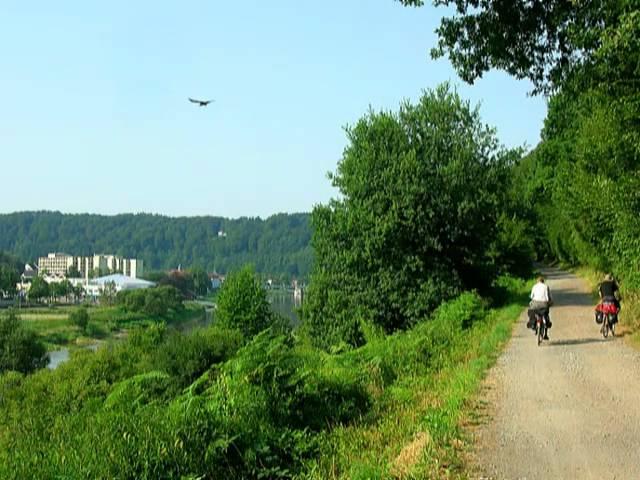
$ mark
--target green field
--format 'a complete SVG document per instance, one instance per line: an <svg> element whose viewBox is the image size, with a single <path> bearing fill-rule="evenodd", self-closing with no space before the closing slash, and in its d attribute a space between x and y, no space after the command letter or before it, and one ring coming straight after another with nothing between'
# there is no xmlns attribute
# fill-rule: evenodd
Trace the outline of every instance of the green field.
<svg viewBox="0 0 640 480"><path fill-rule="evenodd" d="M18 315L28 328L38 334L50 350L56 349L62 346L92 343L107 340L121 334L132 327L143 326L165 322L171 326L179 327L185 325L197 324L204 316L203 308L193 302L186 302L184 311L162 317L155 317L137 313L124 312L119 306L88 306L89 323L85 332L70 321L69 317L72 312L83 307L79 306L69 306L45 308L22 309L17 311Z"/></svg>

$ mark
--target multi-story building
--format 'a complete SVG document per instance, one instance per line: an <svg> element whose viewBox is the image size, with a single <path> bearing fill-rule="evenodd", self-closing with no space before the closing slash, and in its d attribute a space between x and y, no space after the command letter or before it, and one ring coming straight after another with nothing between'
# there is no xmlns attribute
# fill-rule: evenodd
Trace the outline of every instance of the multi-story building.
<svg viewBox="0 0 640 480"><path fill-rule="evenodd" d="M129 259L114 255L96 254L92 256L73 256L62 253L51 253L44 257L40 257L38 263L38 267L41 274L56 277L62 277L67 275L69 269L74 268L79 272L82 277L87 278L97 272L101 274L120 272L129 277L137 278L143 274L143 261L139 259Z"/></svg>
<svg viewBox="0 0 640 480"><path fill-rule="evenodd" d="M63 253L50 253L45 257L40 257L38 261L38 269L41 275L58 276L65 276L70 268L74 265L74 257Z"/></svg>

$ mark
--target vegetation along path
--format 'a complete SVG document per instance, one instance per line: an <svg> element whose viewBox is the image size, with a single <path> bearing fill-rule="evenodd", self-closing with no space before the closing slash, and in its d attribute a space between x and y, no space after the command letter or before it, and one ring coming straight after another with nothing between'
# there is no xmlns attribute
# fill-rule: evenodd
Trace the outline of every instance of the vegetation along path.
<svg viewBox="0 0 640 480"><path fill-rule="evenodd" d="M586 283L573 275L557 270L547 270L546 275L556 304L551 311L553 324L549 341L538 347L532 331L526 328L526 311L515 328L513 337L505 352L487 378L484 386L488 399L488 421L474 429L473 478L502 479L618 479L637 478L640 467L638 452L640 435L640 354L625 345L619 337L603 339L593 315L593 301Z"/></svg>

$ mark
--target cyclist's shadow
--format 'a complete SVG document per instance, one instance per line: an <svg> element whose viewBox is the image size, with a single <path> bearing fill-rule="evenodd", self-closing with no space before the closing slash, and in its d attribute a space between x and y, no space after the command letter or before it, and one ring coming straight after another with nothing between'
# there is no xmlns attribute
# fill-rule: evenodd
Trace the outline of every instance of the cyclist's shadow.
<svg viewBox="0 0 640 480"><path fill-rule="evenodd" d="M571 339L557 340L550 339L547 343L548 346L564 346L581 345L593 343L600 343L606 340L601 337L600 338L596 337L590 338Z"/></svg>

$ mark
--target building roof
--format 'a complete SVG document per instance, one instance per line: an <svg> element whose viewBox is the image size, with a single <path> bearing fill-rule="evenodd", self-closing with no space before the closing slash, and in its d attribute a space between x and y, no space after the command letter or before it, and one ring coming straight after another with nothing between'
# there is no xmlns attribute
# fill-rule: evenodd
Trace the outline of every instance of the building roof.
<svg viewBox="0 0 640 480"><path fill-rule="evenodd" d="M156 284L153 282L141 279L129 277L122 274L113 274L106 276L95 278L90 281L91 284L99 285L103 285L107 283L112 282L121 289L140 288L144 288L153 286Z"/></svg>

